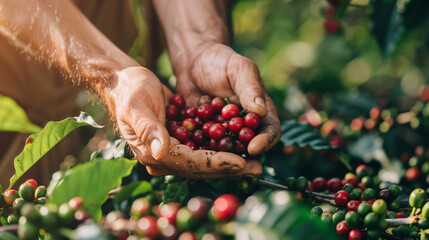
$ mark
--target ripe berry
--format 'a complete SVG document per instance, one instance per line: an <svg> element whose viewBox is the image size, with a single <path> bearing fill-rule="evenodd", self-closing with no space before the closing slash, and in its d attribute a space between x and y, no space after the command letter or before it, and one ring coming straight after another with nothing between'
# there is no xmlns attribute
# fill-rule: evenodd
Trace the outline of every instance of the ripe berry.
<svg viewBox="0 0 429 240"><path fill-rule="evenodd" d="M208 95L202 95L204 96L200 96L202 97L198 100L197 105L198 106L205 104L206 104L210 105L212 100L210 96Z"/></svg>
<svg viewBox="0 0 429 240"><path fill-rule="evenodd" d="M189 130L187 131L193 131L196 127L196 123L194 119L190 118L185 118L187 119L183 120L181 125L187 129Z"/></svg>
<svg viewBox="0 0 429 240"><path fill-rule="evenodd" d="M230 119L228 123L228 129L233 133L238 134L238 133L244 126L244 120L242 118L238 117L233 117L235 118Z"/></svg>
<svg viewBox="0 0 429 240"><path fill-rule="evenodd" d="M238 116L240 111L238 107L234 104L229 104L222 108L222 116L227 120L229 120L233 118Z"/></svg>
<svg viewBox="0 0 429 240"><path fill-rule="evenodd" d="M220 114L216 114L218 115L215 115L214 120L216 123L224 123L225 121L224 117Z"/></svg>
<svg viewBox="0 0 429 240"><path fill-rule="evenodd" d="M181 109L185 108L186 104L185 99L179 94L174 94L170 99L170 103L174 105L179 109Z"/></svg>
<svg viewBox="0 0 429 240"><path fill-rule="evenodd" d="M223 137L219 142L218 147L219 151L230 152L232 152L234 149L234 141L232 137L226 136L227 137Z"/></svg>
<svg viewBox="0 0 429 240"><path fill-rule="evenodd" d="M188 139L189 135L189 130L188 132L187 128L183 127L179 127L175 128L173 136L177 139L182 143L183 143Z"/></svg>
<svg viewBox="0 0 429 240"><path fill-rule="evenodd" d="M215 97L211 102L211 106L215 112L221 112L222 109L225 105L225 101L222 99L218 97Z"/></svg>
<svg viewBox="0 0 429 240"><path fill-rule="evenodd" d="M378 194L378 198L385 200L386 202L390 202L392 199L390 191L388 189L385 189L381 190Z"/></svg>
<svg viewBox="0 0 429 240"><path fill-rule="evenodd" d="M216 219L220 221L227 221L232 220L235 216L237 210L240 205L240 201L239 200L235 195L229 194L225 194L220 196L213 202L213 214L215 218Z"/></svg>
<svg viewBox="0 0 429 240"><path fill-rule="evenodd" d="M203 145L198 148L201 150L210 150L209 146L205 145Z"/></svg>
<svg viewBox="0 0 429 240"><path fill-rule="evenodd" d="M195 118L197 115L197 107L189 107L185 109L184 108L183 114L180 116L183 118Z"/></svg>
<svg viewBox="0 0 429 240"><path fill-rule="evenodd" d="M342 207L346 206L348 202L349 198L349 192L342 190L341 190L337 192L335 196L335 201L337 205L337 206Z"/></svg>
<svg viewBox="0 0 429 240"><path fill-rule="evenodd" d="M212 118L214 114L214 112L210 105L206 104L203 104L199 106L197 110L197 115L202 119L200 120L206 121Z"/></svg>
<svg viewBox="0 0 429 240"><path fill-rule="evenodd" d="M209 136L209 130L212 125L216 123L213 121L208 121L206 122L202 125L202 130L205 136Z"/></svg>
<svg viewBox="0 0 429 240"><path fill-rule="evenodd" d="M139 219L137 223L137 231L141 234L147 237L152 239L158 237L160 234L160 232L157 225L157 220L155 217L151 216L147 215L149 216L145 216Z"/></svg>
<svg viewBox="0 0 429 240"><path fill-rule="evenodd" d="M240 140L235 140L235 153L239 154L243 154L247 152L247 144L245 144L239 141Z"/></svg>
<svg viewBox="0 0 429 240"><path fill-rule="evenodd" d="M169 223L174 224L176 220L177 213L180 208L180 204L174 202L170 202L165 204L160 207L160 217L163 217L167 219Z"/></svg>
<svg viewBox="0 0 429 240"><path fill-rule="evenodd" d="M350 231L349 236L349 240L361 240L363 239L363 235L362 230L358 229L354 229Z"/></svg>
<svg viewBox="0 0 429 240"><path fill-rule="evenodd" d="M218 142L214 139L210 139L209 142L209 149L214 151L218 151Z"/></svg>
<svg viewBox="0 0 429 240"><path fill-rule="evenodd" d="M172 120L176 119L179 115L179 108L178 110L177 106L169 104L169 105L166 106L166 110L165 111L167 119Z"/></svg>
<svg viewBox="0 0 429 240"><path fill-rule="evenodd" d="M148 198L143 198L143 197L135 200L132 204L130 211L132 216L135 216L139 218L145 215L148 215L150 212L152 206Z"/></svg>
<svg viewBox="0 0 429 240"><path fill-rule="evenodd" d="M12 206L14 200L19 197L19 193L15 190L14 189L10 189L10 190L5 191L3 194L5 202L10 206Z"/></svg>
<svg viewBox="0 0 429 240"><path fill-rule="evenodd" d="M406 179L409 181L415 181L419 179L421 174L420 173L419 169L418 169L414 167L410 168L406 171Z"/></svg>
<svg viewBox="0 0 429 240"><path fill-rule="evenodd" d="M347 210L350 211L357 211L359 204L360 206L360 201L356 200L352 200L348 202L347 205Z"/></svg>
<svg viewBox="0 0 429 240"><path fill-rule="evenodd" d="M348 234L349 232L349 228L346 223L344 219L343 221L339 222L336 226L336 230L339 235L344 235L344 236Z"/></svg>
<svg viewBox="0 0 429 240"><path fill-rule="evenodd" d="M202 221L206 219L207 218L207 214L210 207L211 206L208 199L202 197L198 197L198 196L190 199L187 204L188 209L190 210L195 218Z"/></svg>
<svg viewBox="0 0 429 240"><path fill-rule="evenodd" d="M341 190L342 186L341 180L338 178L333 178L329 180L328 180L327 184L327 188L329 192L334 193L340 190Z"/></svg>
<svg viewBox="0 0 429 240"><path fill-rule="evenodd" d="M202 127L204 123L202 119L198 116L197 115L194 119L194 120L196 124L196 128L198 128L198 129Z"/></svg>
<svg viewBox="0 0 429 240"><path fill-rule="evenodd" d="M32 179L28 179L28 180L24 182L26 183L30 183L36 191L36 188L37 190L38 185L36 180Z"/></svg>
<svg viewBox="0 0 429 240"><path fill-rule="evenodd" d="M356 174L361 177L366 176L369 174L369 170L367 166L364 164L359 165L356 169Z"/></svg>
<svg viewBox="0 0 429 240"><path fill-rule="evenodd" d="M326 32L331 33L336 33L339 29L340 26L338 22L334 20L325 20L324 25L324 29L325 27Z"/></svg>
<svg viewBox="0 0 429 240"><path fill-rule="evenodd" d="M196 150L197 148L196 144L190 140L186 140L183 144L189 147L193 150Z"/></svg>
<svg viewBox="0 0 429 240"><path fill-rule="evenodd" d="M358 182L357 178L347 178L349 179L344 179L342 182L343 185L350 184L355 188L357 187L359 182Z"/></svg>
<svg viewBox="0 0 429 240"><path fill-rule="evenodd" d="M257 114L253 113L249 113L245 116L244 120L244 124L248 127L252 129L255 129L259 127L260 121L261 120L259 116Z"/></svg>
<svg viewBox="0 0 429 240"><path fill-rule="evenodd" d="M203 131L200 129L198 129L193 132L192 131L192 135L191 138L193 142L197 145L201 145L203 144L205 139L204 136Z"/></svg>
<svg viewBox="0 0 429 240"><path fill-rule="evenodd" d="M216 123L212 125L209 130L209 134L210 138L217 140L219 140L224 137L226 133L226 129L223 125L219 123Z"/></svg>
<svg viewBox="0 0 429 240"><path fill-rule="evenodd" d="M312 187L313 191L317 192L321 192L325 190L326 188L326 181L325 179L321 177L319 177L315 178L312 182Z"/></svg>
<svg viewBox="0 0 429 240"><path fill-rule="evenodd" d="M254 138L255 134L252 129L248 128L249 127L244 127L239 131L238 136L239 140L244 143L248 143L249 142Z"/></svg>
<svg viewBox="0 0 429 240"><path fill-rule="evenodd" d="M76 210L80 208L84 203L84 200L80 197L75 197L71 199L70 199L68 203L71 209Z"/></svg>

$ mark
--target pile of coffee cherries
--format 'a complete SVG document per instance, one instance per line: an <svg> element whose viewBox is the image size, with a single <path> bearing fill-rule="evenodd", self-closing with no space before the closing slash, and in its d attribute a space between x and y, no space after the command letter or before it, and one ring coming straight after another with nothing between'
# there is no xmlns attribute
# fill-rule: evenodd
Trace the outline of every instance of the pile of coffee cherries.
<svg viewBox="0 0 429 240"><path fill-rule="evenodd" d="M170 104L166 107L167 127L170 134L184 144L194 149L199 149L230 152L242 155L247 153L247 145L254 137L260 125L261 119L256 113L247 113L234 104L228 104L226 100L216 97L212 98L211 96L205 95L200 98L198 102L198 106L187 107L185 100L180 94L174 94L170 100Z"/></svg>
<svg viewBox="0 0 429 240"><path fill-rule="evenodd" d="M90 214L82 208L84 203L81 197L72 198L69 202L63 204L59 207L48 202L46 195L47 191L46 187L42 185L38 186L37 182L33 179L29 179L25 183L21 184L18 191L11 189L4 192L2 196L2 200L4 212L9 212L7 219L7 224L18 224L18 230L17 234L20 239L29 240L38 239L39 236L43 236L46 239L57 239L61 236L58 231L65 228L71 229L75 229L79 224L84 222L90 218Z"/></svg>
<svg viewBox="0 0 429 240"><path fill-rule="evenodd" d="M206 240L211 239L222 240L222 234L217 233L215 228L210 229L214 222L223 222L225 223L234 219L238 208L241 204L239 200L236 196L229 194L225 194L220 196L213 201L209 199L197 196L192 198L188 201L186 206L181 207L179 203L171 202L160 205L152 204L148 197L142 197L135 200L131 207L129 220L122 213L117 211L111 212L107 215L104 223L105 227L112 230L114 235L118 236L121 239L150 239L168 239L191 240L201 239ZM132 235L128 236L131 231Z"/></svg>

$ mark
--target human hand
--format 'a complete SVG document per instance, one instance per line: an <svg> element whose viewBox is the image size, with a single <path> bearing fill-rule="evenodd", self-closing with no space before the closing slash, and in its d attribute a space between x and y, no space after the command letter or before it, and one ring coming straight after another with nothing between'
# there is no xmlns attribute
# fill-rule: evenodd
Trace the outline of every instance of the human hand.
<svg viewBox="0 0 429 240"><path fill-rule="evenodd" d="M247 161L237 155L231 153L200 150L195 151L188 147L179 143L176 139L170 138L165 126L165 107L172 94L150 71L142 67L131 67L121 71L117 75L117 83L110 92L111 98L107 98L109 108L116 119L117 127L127 142L135 156L147 169L151 175L166 175L171 174L183 177L203 179L227 177L255 176L261 174L262 170L260 163L256 161Z"/></svg>
<svg viewBox="0 0 429 240"><path fill-rule="evenodd" d="M281 129L280 124L275 107L271 99L267 94L259 75L259 71L256 65L250 60L236 53L228 46L221 44L211 42L202 44L191 53L185 54L189 58L187 61L173 62L178 79L176 90L184 96L187 102L195 106L197 101L203 94L208 94L228 99L235 104L239 104L248 112L253 112L263 117L261 124L262 128L258 135L248 144L248 151L252 156L266 151L276 144L280 137L281 133Z"/></svg>

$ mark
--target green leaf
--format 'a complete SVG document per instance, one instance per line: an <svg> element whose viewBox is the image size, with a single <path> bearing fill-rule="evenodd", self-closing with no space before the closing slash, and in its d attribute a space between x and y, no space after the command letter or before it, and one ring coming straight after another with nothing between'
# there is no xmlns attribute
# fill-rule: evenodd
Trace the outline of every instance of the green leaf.
<svg viewBox="0 0 429 240"><path fill-rule="evenodd" d="M291 146L296 144L300 147L310 146L313 150L319 150L336 149L331 145L330 145L328 141L320 135L318 131L306 123L301 123L294 120L290 120L282 123L282 135L280 141L282 141L285 146Z"/></svg>
<svg viewBox="0 0 429 240"><path fill-rule="evenodd" d="M319 218L310 217L310 211L304 206L294 201L294 198L287 191L274 191L269 194L262 192L257 193L248 198L238 214L236 219L237 227L235 235L236 239L323 239L330 239L334 240L340 238L334 231L332 226L322 222Z"/></svg>
<svg viewBox="0 0 429 240"><path fill-rule="evenodd" d="M139 181L137 182L133 182L122 188L114 197L114 204L118 204L127 199L131 198L148 193L152 191L152 186L149 182L145 181Z"/></svg>
<svg viewBox="0 0 429 240"><path fill-rule="evenodd" d="M20 132L25 133L38 133L42 128L30 122L24 110L12 99L8 97L0 95L0 131Z"/></svg>
<svg viewBox="0 0 429 240"><path fill-rule="evenodd" d="M398 11L398 6L397 1L393 0L374 0L376 1L371 1L372 9L371 19L372 23L372 33L375 37L379 45L381 51L384 57L386 58L390 56L396 48L398 44L405 32L405 28L404 28L400 13Z"/></svg>
<svg viewBox="0 0 429 240"><path fill-rule="evenodd" d="M123 178L131 173L133 167L138 161L121 158L112 160L99 159L83 164L79 165L71 169L68 173L52 192L52 196L50 201L58 206L74 197L78 196L84 198L84 206L90 213L97 221L101 216L101 205L107 200L109 191L110 191L120 186Z"/></svg>
<svg viewBox="0 0 429 240"><path fill-rule="evenodd" d="M15 173L10 180L9 190L15 184L18 179L40 159L51 149L71 132L76 129L83 126L92 126L98 128L102 127L95 122L92 117L82 111L79 117L72 117L61 121L55 122L52 121L47 123L44 129L39 133L30 135L27 140L23 150L14 160Z"/></svg>
<svg viewBox="0 0 429 240"><path fill-rule="evenodd" d="M177 203L183 204L189 197L189 186L190 179L186 179L185 181L169 183L163 193L162 200L164 202L179 202Z"/></svg>
<svg viewBox="0 0 429 240"><path fill-rule="evenodd" d="M19 240L19 238L15 235L9 232L5 231L1 231L0 234L0 240Z"/></svg>

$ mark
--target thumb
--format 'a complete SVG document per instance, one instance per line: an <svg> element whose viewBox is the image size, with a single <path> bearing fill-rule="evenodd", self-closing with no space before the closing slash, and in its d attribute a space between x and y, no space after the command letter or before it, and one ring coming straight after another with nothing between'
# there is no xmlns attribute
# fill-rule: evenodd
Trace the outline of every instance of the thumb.
<svg viewBox="0 0 429 240"><path fill-rule="evenodd" d="M240 103L244 109L248 112L253 112L263 117L268 113L264 95L265 93L264 87L262 82L260 78L259 71L256 65L250 60L237 54L233 54L228 64L228 76L231 82L235 93L240 99Z"/></svg>
<svg viewBox="0 0 429 240"><path fill-rule="evenodd" d="M138 139L149 151L154 159L158 160L162 159L168 155L169 149L169 136L168 132L165 127L152 111L146 108L144 111L141 107L142 111L135 111L132 115L130 124L134 131ZM162 117L165 113L161 113Z"/></svg>

